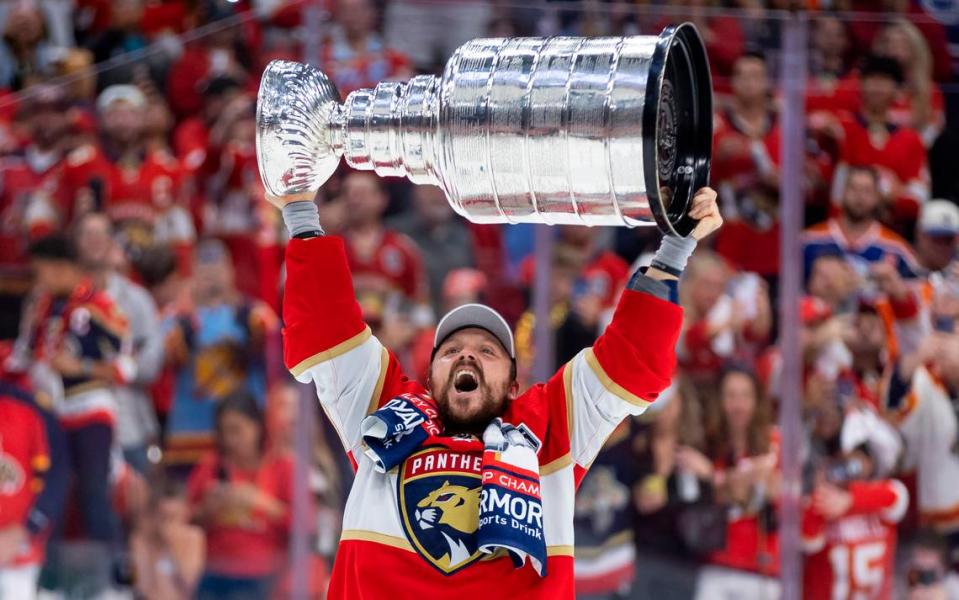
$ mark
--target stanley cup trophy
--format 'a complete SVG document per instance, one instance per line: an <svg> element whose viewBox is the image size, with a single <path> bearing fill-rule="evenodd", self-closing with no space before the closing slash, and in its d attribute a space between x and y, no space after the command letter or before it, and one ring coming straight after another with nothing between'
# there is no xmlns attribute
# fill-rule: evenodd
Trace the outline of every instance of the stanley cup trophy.
<svg viewBox="0 0 959 600"><path fill-rule="evenodd" d="M351 167L387 176L404 176L418 184L433 184L442 188L455 211L473 222L640 226L656 223L664 233L687 235L696 224L685 214L694 192L707 184L711 149L712 115L711 81L703 42L691 23L667 27L659 36L480 39L463 44L446 64L442 77L416 76L406 82L387 82L352 92L341 105L338 91L323 73L305 64L274 60L263 74L257 105L257 154L261 177L268 193L275 195L312 194L333 174L342 155Z"/></svg>

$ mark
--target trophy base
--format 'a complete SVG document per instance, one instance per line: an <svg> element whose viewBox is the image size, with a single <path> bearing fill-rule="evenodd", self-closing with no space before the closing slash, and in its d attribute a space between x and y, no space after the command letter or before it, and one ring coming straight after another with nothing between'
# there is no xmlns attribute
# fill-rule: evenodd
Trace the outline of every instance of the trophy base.
<svg viewBox="0 0 959 600"><path fill-rule="evenodd" d="M659 37L652 59L643 114L643 154L647 197L650 210L660 230L664 233L685 237L695 228L696 222L687 215L695 192L708 184L712 137L712 87L705 47L694 26L687 23L666 28Z"/></svg>

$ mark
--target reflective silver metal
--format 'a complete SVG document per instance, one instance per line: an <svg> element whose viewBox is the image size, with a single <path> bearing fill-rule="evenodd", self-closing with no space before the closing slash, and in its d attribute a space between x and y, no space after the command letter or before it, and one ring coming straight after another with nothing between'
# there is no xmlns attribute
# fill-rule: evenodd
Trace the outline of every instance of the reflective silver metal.
<svg viewBox="0 0 959 600"><path fill-rule="evenodd" d="M417 76L406 82L387 82L352 92L343 104L328 77L306 64L274 60L265 71L259 91L257 117L257 148L260 173L267 191L275 196L313 192L331 176L343 155L350 166L385 176L405 176L415 183L440 185L455 211L476 223L534 223L637 226L657 223L664 232L688 233L694 225L685 213L693 192L707 183L710 158L712 111L711 84L704 46L692 24L667 27L660 35L613 38L526 38L473 40L460 47L446 65L443 77Z"/></svg>

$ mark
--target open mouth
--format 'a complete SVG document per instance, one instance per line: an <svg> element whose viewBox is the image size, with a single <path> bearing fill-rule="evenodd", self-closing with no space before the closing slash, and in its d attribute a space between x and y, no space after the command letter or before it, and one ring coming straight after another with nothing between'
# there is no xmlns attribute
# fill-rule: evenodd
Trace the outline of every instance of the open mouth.
<svg viewBox="0 0 959 600"><path fill-rule="evenodd" d="M454 375L454 389L459 392L471 392L476 390L479 385L479 376L477 372L469 368L458 369Z"/></svg>

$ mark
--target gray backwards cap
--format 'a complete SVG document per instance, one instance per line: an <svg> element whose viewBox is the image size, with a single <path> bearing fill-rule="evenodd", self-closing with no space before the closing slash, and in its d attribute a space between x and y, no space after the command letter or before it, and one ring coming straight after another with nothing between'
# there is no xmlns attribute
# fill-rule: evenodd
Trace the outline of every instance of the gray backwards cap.
<svg viewBox="0 0 959 600"><path fill-rule="evenodd" d="M498 312L487 306L473 303L460 306L447 313L440 321L436 329L433 349L434 353L445 339L460 329L472 327L484 329L493 335L501 344L507 352L511 359L515 359L515 350L512 332L506 321Z"/></svg>

